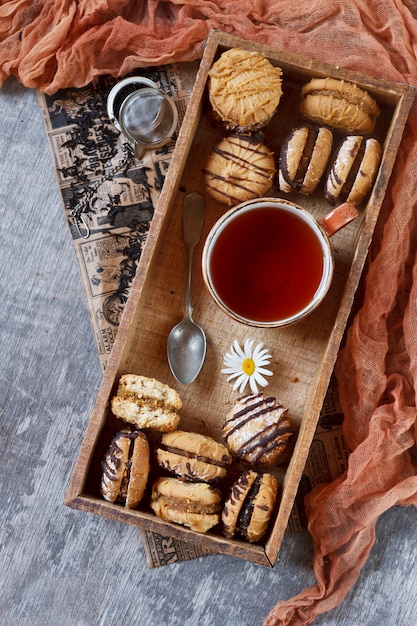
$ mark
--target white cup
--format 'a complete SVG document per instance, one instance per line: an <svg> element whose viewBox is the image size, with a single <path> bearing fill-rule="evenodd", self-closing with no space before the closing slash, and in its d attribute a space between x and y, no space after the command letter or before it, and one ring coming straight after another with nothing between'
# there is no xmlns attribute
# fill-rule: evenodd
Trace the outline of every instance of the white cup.
<svg viewBox="0 0 417 626"><path fill-rule="evenodd" d="M357 217L358 213L353 205L345 204L338 207L319 221L308 212L292 202L276 198L259 198L242 203L227 211L213 226L206 239L202 256L202 268L204 281L211 296L218 306L234 320L255 327L281 327L296 323L316 309L329 290L333 276L334 262L329 236Z"/></svg>

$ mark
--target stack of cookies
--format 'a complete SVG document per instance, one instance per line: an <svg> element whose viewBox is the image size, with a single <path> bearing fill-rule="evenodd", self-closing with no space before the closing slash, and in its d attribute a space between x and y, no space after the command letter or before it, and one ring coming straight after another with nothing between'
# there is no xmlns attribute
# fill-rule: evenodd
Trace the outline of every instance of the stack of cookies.
<svg viewBox="0 0 417 626"><path fill-rule="evenodd" d="M314 78L302 87L299 106L301 122L288 135L282 145L278 167L273 153L267 145L263 132L276 113L282 96L282 70L272 64L258 52L233 47L222 54L209 71L208 94L213 117L227 133L210 154L202 171L207 192L218 202L230 206L265 195L274 187L277 172L279 189L285 193L296 192L306 195L312 194L325 176L324 195L331 206L341 199L357 206L364 200L373 185L382 156L382 149L378 139L371 137L381 110L369 93L349 81L331 78ZM335 142L335 133L339 140Z"/></svg>
<svg viewBox="0 0 417 626"><path fill-rule="evenodd" d="M261 131L270 122L278 107L282 94L282 70L274 66L259 53L239 48L233 48L224 52L211 68L209 72L208 91L214 119L229 133L216 147L208 159L203 171L206 188L209 194L219 202L231 206L263 195L271 189L276 173L276 168L274 155L266 144Z"/></svg>
<svg viewBox="0 0 417 626"><path fill-rule="evenodd" d="M154 473L149 491L149 506L157 516L167 521L183 525L198 533L204 533L218 525L227 538L239 536L250 542L260 541L265 534L278 501L278 481L272 473L264 471L278 463L293 434L288 412L275 398L252 394L238 399L225 417L223 428L223 443L203 434L179 429L181 400L177 392L159 381L134 374L126 374L120 377L117 392L111 402L112 411L118 419L130 425L116 432L102 462L101 494L108 501L134 509L144 502L149 481ZM160 434L153 450L149 442L150 430ZM233 474L239 478L233 481L229 476L234 461Z"/></svg>
<svg viewBox="0 0 417 626"><path fill-rule="evenodd" d="M334 205L340 199L356 206L362 202L370 190L375 179L381 159L382 149L377 139L370 136L374 129L380 110L375 100L365 91L354 84L343 80L328 78L314 78L301 89L300 114L308 122L293 129L288 135L281 149L278 178L280 190L286 193L296 191L307 196L315 191L321 179L325 174L324 195L329 204ZM334 140L335 132L340 137L336 146Z"/></svg>

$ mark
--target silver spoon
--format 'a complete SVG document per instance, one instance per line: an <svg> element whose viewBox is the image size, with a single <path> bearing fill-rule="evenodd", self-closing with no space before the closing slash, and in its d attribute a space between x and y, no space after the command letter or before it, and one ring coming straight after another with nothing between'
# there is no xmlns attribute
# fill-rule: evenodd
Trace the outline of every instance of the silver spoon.
<svg viewBox="0 0 417 626"><path fill-rule="evenodd" d="M201 327L192 320L191 289L192 267L194 248L200 239L204 220L205 202L203 196L195 191L185 196L183 206L183 235L184 241L188 248L188 265L186 293L183 319L171 330L168 339L167 348L168 362L174 376L180 383L187 384L193 382L199 373L205 358L206 350L206 339L205 334Z"/></svg>

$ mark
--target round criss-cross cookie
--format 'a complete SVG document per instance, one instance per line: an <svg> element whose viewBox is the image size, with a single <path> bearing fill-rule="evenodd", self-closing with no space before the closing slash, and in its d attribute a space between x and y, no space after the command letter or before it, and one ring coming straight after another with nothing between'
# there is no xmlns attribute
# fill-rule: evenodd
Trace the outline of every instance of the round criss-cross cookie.
<svg viewBox="0 0 417 626"><path fill-rule="evenodd" d="M232 134L222 139L209 156L203 170L204 180L207 191L216 201L230 206L265 195L272 187L276 171L275 158L273 154L264 142L264 136L260 133L252 134Z"/></svg>
<svg viewBox="0 0 417 626"><path fill-rule="evenodd" d="M212 66L208 74L208 86L209 98L215 119L219 120L227 130L234 130L239 132L256 131L268 124L275 112L282 96L282 70L274 65L258 52L237 48L231 48L223 53Z"/></svg>
<svg viewBox="0 0 417 626"><path fill-rule="evenodd" d="M265 397L262 393L243 396L238 399L227 415L223 427L223 438L225 442L235 459L251 467L269 467L277 463L293 434L291 423L287 415L288 410L273 397Z"/></svg>
<svg viewBox="0 0 417 626"><path fill-rule="evenodd" d="M150 453L148 441L145 435L138 431L122 430L115 434L102 463L101 491L103 498L110 502L123 502L127 508L135 508L143 498L145 491L150 469Z"/></svg>

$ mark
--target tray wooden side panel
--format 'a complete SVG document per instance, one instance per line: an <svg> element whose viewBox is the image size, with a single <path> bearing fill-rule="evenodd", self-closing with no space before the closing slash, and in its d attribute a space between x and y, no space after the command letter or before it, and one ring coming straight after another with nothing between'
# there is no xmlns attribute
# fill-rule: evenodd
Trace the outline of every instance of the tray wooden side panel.
<svg viewBox="0 0 417 626"><path fill-rule="evenodd" d="M270 566L274 565L284 535L339 348L406 121L414 96L414 90L406 86L387 83L256 44L243 41L215 31L209 38L168 173L118 333L65 499L67 505L196 543L204 547ZM208 72L214 60L225 50L239 45L260 51L284 71L285 91L280 111L266 131L270 146L277 152L286 134L297 121L297 100L302 84L314 76L343 77L367 88L379 101L383 109L377 133L384 146L383 162L372 192L358 219L334 236L335 275L330 292L317 311L297 325L284 329L249 329L231 320L217 309L204 287L198 261L206 234L224 209L207 197L204 233L196 252L193 280L194 317L205 329L208 341L207 357L199 378L190 386L181 386L172 378L166 358L166 341L169 332L182 315L186 276L186 249L182 241L181 209L184 196L189 191L204 191L201 170L209 153L224 133L212 121L207 103L206 84ZM273 355L272 367L275 372L267 391L290 408L290 415L298 434L291 457L274 470L282 486L281 502L265 545L251 545L244 542L227 540L217 531L201 536L185 528L164 522L151 514L146 502L136 512L102 501L98 489L101 459L112 435L121 425L109 412L109 402L121 374L131 372L152 376L177 388L183 400L181 428L205 433L220 439L225 414L236 396L220 370L223 357L235 338L242 343L246 337L263 342ZM320 217L330 210L319 193L307 198L290 194L288 197ZM225 490L240 470L237 466L224 486ZM270 195L280 195L275 189Z"/></svg>
<svg viewBox="0 0 417 626"><path fill-rule="evenodd" d="M79 497L83 490L91 464L92 455L108 413L109 398L113 395L118 380L121 374L127 371L125 365L136 331L135 321L142 292L147 288L147 281L151 280L149 271L156 242L160 236L166 212L178 192L179 180L185 166L185 158L191 147L192 139L199 123L202 101L202 95L206 82L207 73L211 63L208 58L203 58L196 78L192 97L187 108L178 136L175 149L170 162L169 174L166 179L150 227L147 238L130 292L110 357L81 446L64 500L66 505L83 509L83 499ZM212 44L212 48L218 47Z"/></svg>

